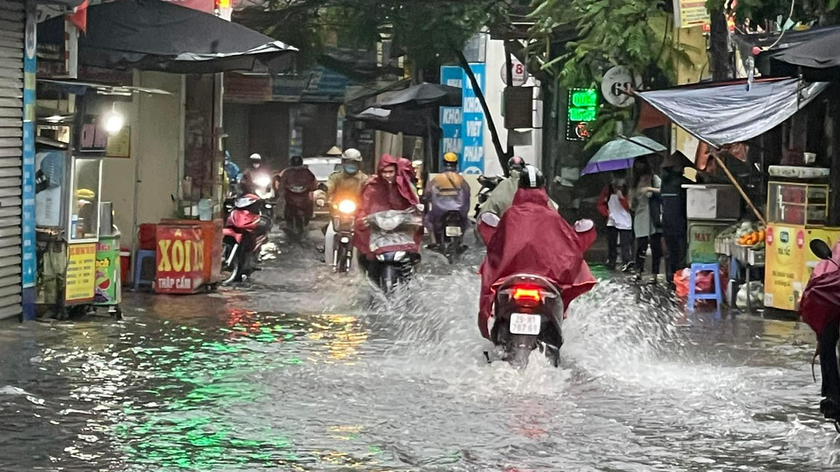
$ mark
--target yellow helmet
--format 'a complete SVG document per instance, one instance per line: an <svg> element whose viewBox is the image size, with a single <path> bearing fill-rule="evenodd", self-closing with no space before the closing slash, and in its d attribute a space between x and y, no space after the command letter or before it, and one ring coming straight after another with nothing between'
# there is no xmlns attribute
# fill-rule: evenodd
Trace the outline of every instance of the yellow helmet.
<svg viewBox="0 0 840 472"><path fill-rule="evenodd" d="M452 152L448 152L444 154L443 159L444 157L444 162L451 163L457 163L458 161L458 156L456 153Z"/></svg>

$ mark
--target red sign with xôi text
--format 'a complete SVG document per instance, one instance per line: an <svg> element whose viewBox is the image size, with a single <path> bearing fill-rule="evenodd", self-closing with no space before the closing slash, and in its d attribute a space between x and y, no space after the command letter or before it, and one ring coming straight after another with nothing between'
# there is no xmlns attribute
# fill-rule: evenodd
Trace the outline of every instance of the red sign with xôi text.
<svg viewBox="0 0 840 472"><path fill-rule="evenodd" d="M205 261L204 240L199 226L171 226L160 224L157 228L156 237L157 241L156 274L155 292L160 293L194 293L202 284Z"/></svg>

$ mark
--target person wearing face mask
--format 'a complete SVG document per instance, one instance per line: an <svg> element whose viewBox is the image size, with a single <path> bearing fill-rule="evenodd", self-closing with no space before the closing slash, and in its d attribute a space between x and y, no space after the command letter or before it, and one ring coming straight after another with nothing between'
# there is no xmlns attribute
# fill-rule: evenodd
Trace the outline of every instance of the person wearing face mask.
<svg viewBox="0 0 840 472"><path fill-rule="evenodd" d="M352 200L359 207L362 188L369 177L359 169L363 158L357 149L349 148L342 153L342 167L331 174L326 184L327 199L330 203L331 216L335 216L334 212L338 210L337 206L344 200ZM333 257L335 234L336 234L333 222L334 218L330 218L330 222L325 231L325 260L329 264L333 265Z"/></svg>

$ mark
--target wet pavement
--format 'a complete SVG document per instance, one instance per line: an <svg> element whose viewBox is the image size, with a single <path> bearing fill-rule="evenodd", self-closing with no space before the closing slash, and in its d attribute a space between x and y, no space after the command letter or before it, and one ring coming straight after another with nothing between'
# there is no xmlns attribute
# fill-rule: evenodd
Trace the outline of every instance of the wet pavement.
<svg viewBox="0 0 840 472"><path fill-rule="evenodd" d="M377 297L356 274L341 277L326 269L312 245L290 249L281 243L282 254L244 286L209 295L170 297L134 294L126 298L124 321L99 318L71 322L0 323L0 471L261 471L265 470L460 471L827 471L840 464L838 434L818 415L818 386L811 377L812 332L803 324L750 317L685 316L659 291L607 281L571 306L561 368L554 369L541 359L519 373L503 363L486 364L475 320L478 294L477 253L453 269L440 257L429 256L409 292L388 302Z"/></svg>

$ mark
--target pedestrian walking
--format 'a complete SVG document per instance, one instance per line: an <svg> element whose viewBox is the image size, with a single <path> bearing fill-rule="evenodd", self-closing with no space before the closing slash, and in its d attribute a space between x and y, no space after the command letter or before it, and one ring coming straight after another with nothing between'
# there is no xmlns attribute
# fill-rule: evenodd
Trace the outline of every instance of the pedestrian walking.
<svg viewBox="0 0 840 472"><path fill-rule="evenodd" d="M689 159L678 151L665 158L662 167L663 172L661 193L662 205L662 228L664 241L667 253L666 258L666 280L669 286L673 285L674 274L686 267L687 237L687 193L683 185L691 183L684 175L685 168L692 165Z"/></svg>
<svg viewBox="0 0 840 472"><path fill-rule="evenodd" d="M661 203L660 196L661 180L659 176L655 175L649 162L645 159L636 159L633 170L633 184L630 203L634 213L633 227L636 241L635 280L640 280L644 272L647 249L651 249L651 273L653 277L650 283L656 283L659 272L662 255Z"/></svg>
<svg viewBox="0 0 840 472"><path fill-rule="evenodd" d="M633 228L633 221L630 212L630 206L627 194L626 182L623 175L614 174L611 183L604 188L600 194L597 207L599 211L607 220L608 257L606 265L609 270L615 270L618 256L618 247L621 247L621 258L625 271L632 266Z"/></svg>

